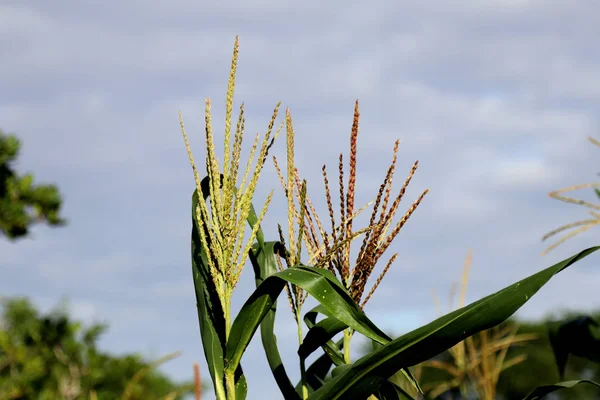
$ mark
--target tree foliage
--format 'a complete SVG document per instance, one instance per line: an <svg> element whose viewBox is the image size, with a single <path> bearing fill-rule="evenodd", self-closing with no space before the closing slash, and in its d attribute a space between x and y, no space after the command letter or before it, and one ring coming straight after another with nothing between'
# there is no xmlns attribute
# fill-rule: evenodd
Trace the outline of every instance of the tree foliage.
<svg viewBox="0 0 600 400"><path fill-rule="evenodd" d="M6 134L0 129L0 234L12 240L28 236L30 226L39 222L44 222L51 226L60 226L66 222L60 215L60 210L62 203L62 199L58 189L55 185L35 184L33 175L29 173L20 176L15 170L13 165L19 153L20 147L20 140L15 136Z"/></svg>
<svg viewBox="0 0 600 400"><path fill-rule="evenodd" d="M130 400L179 399L185 394L193 393L194 385L189 383L176 384L164 375L154 370L155 365L136 355L113 356L98 349L97 342L101 334L108 328L104 325L94 324L86 328L78 321L74 321L63 311L54 311L47 315L41 315L26 298L4 300L0 322L0 399L17 399L21 400L38 399L43 400L66 399L95 399L99 400L126 399Z"/></svg>

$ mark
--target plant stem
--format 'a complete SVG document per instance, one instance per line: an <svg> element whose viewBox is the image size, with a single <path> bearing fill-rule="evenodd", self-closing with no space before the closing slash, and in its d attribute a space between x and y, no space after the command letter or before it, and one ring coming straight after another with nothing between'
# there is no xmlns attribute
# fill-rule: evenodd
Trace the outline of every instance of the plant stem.
<svg viewBox="0 0 600 400"><path fill-rule="evenodd" d="M236 395L235 390L235 371L230 371L226 370L225 374L225 378L227 397L225 397L229 400L235 400Z"/></svg>
<svg viewBox="0 0 600 400"><path fill-rule="evenodd" d="M231 291L227 284L224 288L223 308L225 323L225 340L227 341L229 336L231 325ZM236 395L235 390L235 371L229 371L226 367L225 372L225 395L227 400L235 400Z"/></svg>
<svg viewBox="0 0 600 400"><path fill-rule="evenodd" d="M217 400L227 400L227 396L221 380L217 380L217 382L215 385L215 395Z"/></svg>
<svg viewBox="0 0 600 400"><path fill-rule="evenodd" d="M350 343L352 335L350 328L349 328L345 330L344 331L344 339L343 343L344 355L344 359L345 363L350 364Z"/></svg>
<svg viewBox="0 0 600 400"><path fill-rule="evenodd" d="M228 294L224 300L224 309L225 329L225 339L227 340L229 336L231 324L230 297L229 298Z"/></svg>
<svg viewBox="0 0 600 400"><path fill-rule="evenodd" d="M300 362L301 383L302 391L302 399L304 400L308 398L308 388L306 383L306 379L305 362L301 357ZM301 322L301 314L300 307L297 307L296 318L298 329L298 335L299 345L301 345L303 341L302 327Z"/></svg>

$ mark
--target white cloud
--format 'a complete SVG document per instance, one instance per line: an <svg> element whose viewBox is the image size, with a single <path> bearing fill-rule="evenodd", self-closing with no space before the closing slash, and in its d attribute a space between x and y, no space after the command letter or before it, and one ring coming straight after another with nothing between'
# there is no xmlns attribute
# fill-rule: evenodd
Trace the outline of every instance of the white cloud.
<svg viewBox="0 0 600 400"><path fill-rule="evenodd" d="M554 181L556 177L560 177L560 171L550 169L540 160L531 160L513 160L507 161L499 166L495 171L495 175L490 177L500 184L510 187L524 186L527 187L542 182Z"/></svg>

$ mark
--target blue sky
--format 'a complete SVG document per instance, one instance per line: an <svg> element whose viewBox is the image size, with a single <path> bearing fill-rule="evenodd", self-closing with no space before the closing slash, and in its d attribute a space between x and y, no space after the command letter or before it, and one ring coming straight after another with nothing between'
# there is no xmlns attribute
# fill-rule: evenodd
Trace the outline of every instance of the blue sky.
<svg viewBox="0 0 600 400"><path fill-rule="evenodd" d="M550 199L548 191L596 180L598 150L585 137L599 137L600 93L600 55L595 38L600 37L600 5L597 1L515 0L426 2L413 0L362 3L258 1L219 3L194 0L97 2L3 0L0 5L0 127L21 137L24 146L17 168L34 172L38 181L58 183L65 196L64 213L71 223L63 229L35 228L32 237L14 244L0 241L2 262L0 294L29 296L45 310L66 296L75 315L85 321L107 321L111 326L101 345L114 352L139 351L154 357L180 349L185 355L162 368L173 377L190 378L194 360L203 364L189 261L190 198L194 185L177 118L181 109L197 160L203 158L204 97L212 97L214 132L222 132L228 71L235 34L241 41L235 108L245 102L247 146L256 132L264 133L275 103L291 109L296 133L297 164L321 200L320 166L326 162L333 171L340 150L347 154L354 100L360 100L361 123L358 146L358 202L363 204L373 196L387 168L395 139L401 139L396 180L398 190L415 159L421 164L401 206L403 212L426 187L430 192L387 252L400 256L366 311L385 331L402 332L429 321L436 315L430 291L443 297L459 276L468 248L474 251L469 302L599 242L593 229L541 258L541 236L557 226L587 217L585 209ZM539 317L564 308L589 309L597 307L600 272L595 254L558 276L518 313L524 317ZM279 399L258 339L245 354L251 398ZM278 333L287 366L296 377L295 328L282 301ZM271 164L265 166L256 201L263 201L270 189L280 189ZM277 222L285 219L284 209L273 204L262 228L274 236ZM250 292L254 284L248 268L236 292L236 309ZM284 141L277 142L272 153L284 158ZM581 198L592 199L591 193L580 193Z"/></svg>

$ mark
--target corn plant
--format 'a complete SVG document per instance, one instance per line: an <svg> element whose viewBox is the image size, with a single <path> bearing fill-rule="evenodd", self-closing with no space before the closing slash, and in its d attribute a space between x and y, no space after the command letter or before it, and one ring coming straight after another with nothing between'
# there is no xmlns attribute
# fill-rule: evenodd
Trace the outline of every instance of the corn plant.
<svg viewBox="0 0 600 400"><path fill-rule="evenodd" d="M272 135L279 108L277 104L262 141L256 136L240 181L241 149L245 122L242 104L233 138L231 121L239 45L236 37L225 105L224 153L221 166L216 155L211 120L211 101L207 98L205 112L206 176L201 179L190 149L181 113L180 122L196 184L192 199L192 269L201 335L205 355L217 399L222 400L246 399L249 389L241 363L246 348L258 329L272 374L284 398L293 400L358 399L372 398L385 399L414 398L397 384L395 377L402 376L419 392L419 385L408 369L452 347L476 333L494 327L507 319L556 274L599 248L593 247L469 305L449 313L428 324L395 339L389 338L365 313L363 308L398 255L391 256L369 293L364 297L365 285L378 261L428 191L424 191L398 222L392 222L398 206L417 167L415 162L408 179L389 205L398 141L394 148L392 163L377 194L368 226L353 230L353 220L364 208L355 211L356 163L359 110L356 102L351 134L348 181L344 182L343 156L338 161L340 204L340 216L335 219L326 168L323 172L331 230L327 231L308 195L308 185L294 166L294 134L291 113L287 108L284 120ZM287 164L285 177L279 173L286 195L287 235L281 225L267 242L261 224L272 197L272 191L258 214L251 203L269 151L284 125L286 129ZM288 301L298 325L298 363L301 379L295 384L291 382L279 353L279 344L274 333L277 299L283 291L287 291ZM231 314L231 297L248 260L254 269L256 289L250 294L237 315ZM349 342L356 333L382 345L378 349L354 361L350 358ZM356 262L350 261L350 244L361 235L363 240ZM319 305L303 313L302 306L310 295ZM308 366L307 358L319 350L319 356ZM257 161L252 169L252 163L258 149Z"/></svg>

